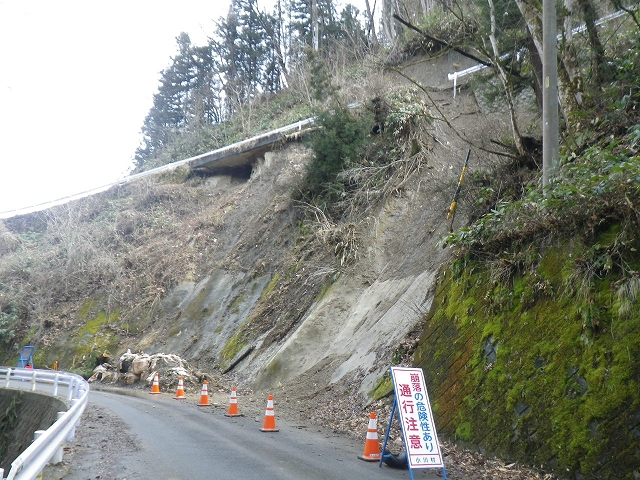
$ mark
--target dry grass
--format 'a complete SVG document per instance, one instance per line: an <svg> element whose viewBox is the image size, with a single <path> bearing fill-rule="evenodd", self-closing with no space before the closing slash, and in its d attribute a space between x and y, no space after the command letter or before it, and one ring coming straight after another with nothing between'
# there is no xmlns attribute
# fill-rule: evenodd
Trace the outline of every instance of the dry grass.
<svg viewBox="0 0 640 480"><path fill-rule="evenodd" d="M95 302L95 309L111 310L114 305L126 306L114 328L128 327L141 313L159 301L178 281L198 278L212 266L211 240L220 226L225 210L216 205L205 181L196 178L182 183L172 183L165 178L157 178L133 183L78 201L55 207L49 210L7 220L0 224L0 308L16 307L20 314L19 334L36 331L33 342L44 336L51 337L50 328L66 329L77 317L83 303L90 299ZM11 355L16 346L6 352Z"/></svg>

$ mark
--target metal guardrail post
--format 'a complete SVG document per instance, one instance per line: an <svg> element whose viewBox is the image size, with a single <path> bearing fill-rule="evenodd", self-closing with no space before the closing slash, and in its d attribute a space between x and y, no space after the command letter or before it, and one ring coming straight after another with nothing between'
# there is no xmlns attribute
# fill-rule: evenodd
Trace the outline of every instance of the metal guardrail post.
<svg viewBox="0 0 640 480"><path fill-rule="evenodd" d="M78 420L73 427L69 431L67 436L65 440L67 442L72 442L75 438L75 434L78 423L79 425L80 418L78 418ZM80 402L80 399L75 399L71 401L72 405L72 408L78 403Z"/></svg>
<svg viewBox="0 0 640 480"><path fill-rule="evenodd" d="M56 465L62 462L63 458L64 448L64 443L61 443L58 449L51 459L50 463ZM65 412L58 412L57 415L57 420L60 420L67 413Z"/></svg>
<svg viewBox="0 0 640 480"><path fill-rule="evenodd" d="M38 430L34 432L34 442L43 435L46 431L44 430ZM43 477L43 470L41 470L37 475L35 478L38 479L42 479Z"/></svg>

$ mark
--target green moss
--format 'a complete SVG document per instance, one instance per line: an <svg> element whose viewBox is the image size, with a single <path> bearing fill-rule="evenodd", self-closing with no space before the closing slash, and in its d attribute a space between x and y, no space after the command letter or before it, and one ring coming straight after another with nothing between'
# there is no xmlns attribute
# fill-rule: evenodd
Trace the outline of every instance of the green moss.
<svg viewBox="0 0 640 480"><path fill-rule="evenodd" d="M456 428L455 433L455 438L465 441L470 441L472 438L472 425L468 422L463 422Z"/></svg>
<svg viewBox="0 0 640 480"><path fill-rule="evenodd" d="M239 331L230 338L225 345L221 351L220 356L223 361L228 361L232 359L248 342L244 338L243 332Z"/></svg>
<svg viewBox="0 0 640 480"><path fill-rule="evenodd" d="M260 301L263 301L272 293L276 286L278 282L279 278L279 274L275 274L271 280L266 286L263 290L261 296Z"/></svg>
<svg viewBox="0 0 640 480"><path fill-rule="evenodd" d="M619 318L614 313L613 286L619 277L614 272L590 282L589 297L577 297L565 284L570 275L576 280L576 253L586 252L576 240L541 253L540 262L532 268L525 268L508 282L491 282L488 265L467 261L465 271L449 269L440 281L432 307L425 320L425 330L415 355L416 362L432 380L428 386L435 409L436 423L442 435L479 444L489 451L531 464L546 464L554 458L559 472L575 472L607 478L627 478L640 468L640 453L635 449L638 433L633 429L640 417L640 335L640 306L633 304L634 314ZM485 346L490 338L497 349L495 361L490 363Z"/></svg>
<svg viewBox="0 0 640 480"><path fill-rule="evenodd" d="M96 335L101 328L106 324L115 322L119 316L119 312L115 312L107 315L107 312L101 311L96 317L87 320L84 325L80 330L79 335L83 335L87 334L92 336Z"/></svg>
<svg viewBox="0 0 640 480"><path fill-rule="evenodd" d="M106 327L117 322L120 316L120 311L110 312L100 311L95 317L86 319L85 323L70 336L66 343L74 346L63 350L48 349L42 361L51 364L54 360L59 360L63 369L85 376L90 376L97 363L97 359L105 352L114 352L121 337L112 330Z"/></svg>
<svg viewBox="0 0 640 480"><path fill-rule="evenodd" d="M27 334L22 340L20 343L20 348L31 344L31 341L38 331L37 327L32 327Z"/></svg>
<svg viewBox="0 0 640 480"><path fill-rule="evenodd" d="M91 299L87 301L81 306L78 316L82 319L86 318L88 315L90 311L94 309L96 303L94 299Z"/></svg>
<svg viewBox="0 0 640 480"><path fill-rule="evenodd" d="M385 374L377 383L375 387L368 393L368 397L375 401L388 396L393 393L393 382L391 377L389 374Z"/></svg>

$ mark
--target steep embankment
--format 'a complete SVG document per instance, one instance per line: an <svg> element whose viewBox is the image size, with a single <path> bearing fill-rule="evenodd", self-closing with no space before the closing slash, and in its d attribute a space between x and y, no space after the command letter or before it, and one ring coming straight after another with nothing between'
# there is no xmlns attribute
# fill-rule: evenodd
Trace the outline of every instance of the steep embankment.
<svg viewBox="0 0 640 480"><path fill-rule="evenodd" d="M202 368L219 367L242 383L257 389L283 388L298 395L320 399L322 392L358 392L344 401L361 406L371 401L391 362L406 361L421 328L421 320L430 307L437 271L449 252L437 246L449 227L445 217L468 145L457 136L451 125L481 144L504 129L501 116L483 114L471 93L463 92L453 99L450 90L430 89L430 97L422 96L423 103L438 102L439 108L447 108L450 124L433 122L422 168L406 177L394 193L372 207L360 221L341 225L318 212L317 222L303 222L291 197L302 177L308 153L296 144L267 155L263 164L255 170L249 181L230 192L221 224L223 232L218 239L221 258L216 268L197 282L182 282L162 303L155 315L156 319L137 344L147 351L167 350L184 356ZM497 161L490 156L474 150L472 159L473 171ZM346 249L352 261L341 265L340 259ZM463 221L466 206L463 199L458 218Z"/></svg>
<svg viewBox="0 0 640 480"><path fill-rule="evenodd" d="M448 437L479 444L491 451L532 465L545 465L573 478L636 478L639 466L640 414L638 390L639 320L635 314L624 318L615 318L619 300L615 291L623 282L620 276L596 280L597 287L584 299L581 285L570 277L581 269L580 258L589 248L579 236L541 251L538 265L526 273L501 271L503 275L514 275L508 280L496 277L498 268L510 270L513 266L478 261L458 260L439 284L434 306L425 321L425 329L415 362L428 372L441 432ZM604 230L597 239L602 249L610 248L619 232Z"/></svg>
<svg viewBox="0 0 640 480"><path fill-rule="evenodd" d="M438 271L450 252L437 245L451 226L445 219L467 150L472 148L468 187L474 174L498 164L500 159L477 148L509 134L504 115L479 106L473 93L462 89L455 98L444 79L459 57L441 58L439 66L413 63L404 73L433 81L423 90L403 84L403 76L376 77L377 93L405 92L413 109L430 114L421 118L421 134L410 137L392 169L396 177L384 196L376 185L366 192L365 208L347 222L335 221L322 212L293 201L310 155L301 144L291 142L257 162L250 177L186 178L182 171L124 187L44 213L8 220L2 238L4 293L24 311L22 342L37 343L39 365L61 360L61 368L90 370L104 352L116 357L127 349L178 354L212 377L219 371L221 384L238 384L241 388L286 391L286 399L304 403L298 410L312 419L326 423L345 421L345 415L362 417L364 406L389 392L388 369L391 363L408 363L434 297ZM455 225L465 224L472 210L472 199L461 197ZM39 263L49 265L46 272L36 269Z"/></svg>

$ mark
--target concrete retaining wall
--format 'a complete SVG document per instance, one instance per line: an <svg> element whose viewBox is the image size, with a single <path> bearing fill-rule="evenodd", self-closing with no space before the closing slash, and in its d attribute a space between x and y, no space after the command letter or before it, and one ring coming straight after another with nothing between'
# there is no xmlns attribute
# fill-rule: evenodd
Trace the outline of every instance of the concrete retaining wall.
<svg viewBox="0 0 640 480"><path fill-rule="evenodd" d="M34 438L34 431L39 430L45 430L53 424L56 420L58 412L67 411L67 405L59 399L31 392L0 389L0 432L7 435L0 435L0 468L4 468L7 473L14 459L30 445ZM12 419L16 420L11 428Z"/></svg>

